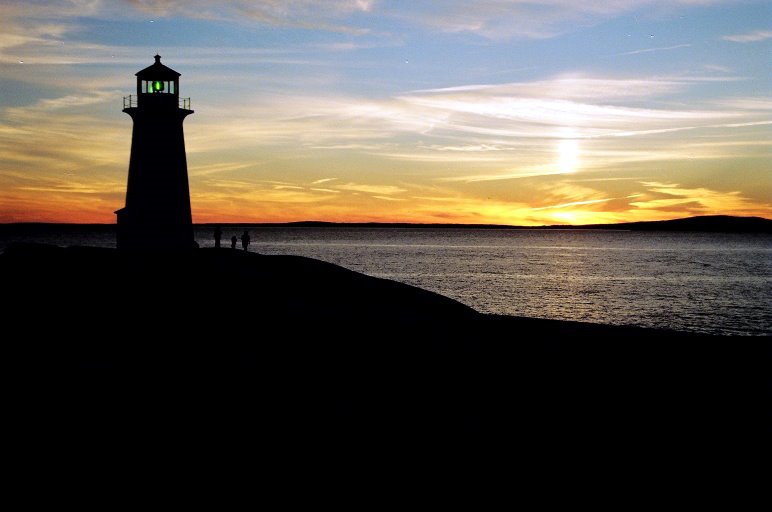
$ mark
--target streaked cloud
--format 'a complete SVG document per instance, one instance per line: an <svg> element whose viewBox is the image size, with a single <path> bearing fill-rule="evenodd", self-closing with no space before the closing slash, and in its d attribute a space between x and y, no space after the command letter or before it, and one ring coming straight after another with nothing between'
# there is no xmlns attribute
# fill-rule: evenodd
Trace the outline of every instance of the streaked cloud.
<svg viewBox="0 0 772 512"><path fill-rule="evenodd" d="M468 97L479 96L486 97L490 96L507 97L548 97L552 99L573 100L602 99L642 98L667 94L681 91L688 86L690 79L676 76L655 78L621 77L607 77L584 74L573 75L559 75L551 78L540 80L494 84L479 84L413 91L413 94L426 94L449 95L462 94Z"/></svg>
<svg viewBox="0 0 772 512"><path fill-rule="evenodd" d="M243 162L223 162L221 163L217 163L202 165L189 166L188 170L189 176L205 176L224 173L231 173L242 170L250 166L250 164Z"/></svg>
<svg viewBox="0 0 772 512"><path fill-rule="evenodd" d="M121 2L93 1L58 1L50 5L12 1L2 12L4 18L16 17L64 19L98 15L114 19L153 17L178 17L241 24L250 23L307 30L319 30L356 36L371 33L365 22L374 19L389 19L446 33L471 33L490 39L522 38L535 39L551 38L581 28L591 27L618 16L642 10L663 10L713 4L732 4L734 0L609 0L602 2L576 2L572 0L446 0L440 2L414 2L399 4L373 0L128 0ZM725 37L730 38L757 37L767 31L758 31L751 34ZM332 48L344 48L346 43L333 43Z"/></svg>
<svg viewBox="0 0 772 512"><path fill-rule="evenodd" d="M676 212L680 215L698 215L713 214L728 210L735 212L740 215L757 215L771 205L760 206L746 197L739 191L720 191L704 187L688 188L676 183L642 182L647 191L639 200L632 202L631 206L644 211L655 211Z"/></svg>
<svg viewBox="0 0 772 512"><path fill-rule="evenodd" d="M431 160L446 158L484 160L509 158L501 153L523 149L523 143L538 144L540 139L589 139L615 137L631 137L758 122L759 112L748 109L754 101L763 106L764 99L744 98L733 104L705 104L698 108L639 106L641 102L684 92L701 81L694 79L686 81L671 77L647 80L597 77L557 78L529 83L488 84L411 92L379 100L351 97L281 97L255 102L236 116L230 114L227 123L207 131L209 140L221 139L224 144L234 144L237 140L297 141L320 148L357 150L403 158L405 145L395 145L390 140L403 134L412 134L442 140L448 137L466 141L461 144L436 143L419 145L410 152L416 159Z"/></svg>
<svg viewBox="0 0 772 512"><path fill-rule="evenodd" d="M676 45L664 47L660 47L648 48L637 50L625 52L617 54L618 56L631 55L649 53L655 52L666 51L683 48L687 48L693 46L690 44L680 44Z"/></svg>
<svg viewBox="0 0 772 512"><path fill-rule="evenodd" d="M732 3L732 0L616 0L598 2L579 2L572 0L444 0L440 3L433 4L431 9L419 7L410 11L410 17L412 21L437 30L453 33L469 32L491 39L519 38L538 39L555 37L570 31L595 25L614 17L644 9L671 9L675 7L724 3Z"/></svg>
<svg viewBox="0 0 772 512"><path fill-rule="evenodd" d="M731 73L733 69L727 66L726 66L714 64L704 64L703 67L705 70L710 71L722 73Z"/></svg>
<svg viewBox="0 0 772 512"><path fill-rule="evenodd" d="M457 176L443 178L444 181L470 183L494 181L512 180L548 176L560 175L565 174L559 170L555 170L555 166L546 166L541 170L532 170L527 168L523 169L516 169L493 174L485 174L477 173L469 175Z"/></svg>
<svg viewBox="0 0 772 512"><path fill-rule="evenodd" d="M533 211L548 210L559 209L572 208L578 206L584 206L608 202L617 199L626 199L640 196L637 194L633 195L624 197L625 198L608 198L589 200L580 201L576 201L553 205L539 207L537 208L532 208Z"/></svg>
<svg viewBox="0 0 772 512"><path fill-rule="evenodd" d="M768 39L772 38L772 30L756 30L751 32L743 34L729 35L723 36L722 39L728 41L739 43L746 43L762 41Z"/></svg>
<svg viewBox="0 0 772 512"><path fill-rule="evenodd" d="M400 198L388 196L376 195L371 196L376 199L384 200L389 201L405 201L405 199L404 198Z"/></svg>
<svg viewBox="0 0 772 512"><path fill-rule="evenodd" d="M772 97L741 97L737 98L728 98L719 100L715 102L718 105L734 109L739 109L749 111L772 111Z"/></svg>
<svg viewBox="0 0 772 512"><path fill-rule="evenodd" d="M67 109L81 109L88 106L103 103L115 101L116 95L121 93L117 91L96 91L91 93L73 94L56 98L46 98L38 100L35 104L22 107L13 107L5 109L5 116L10 119L20 119L28 117L32 115L49 114L55 111Z"/></svg>
<svg viewBox="0 0 772 512"><path fill-rule="evenodd" d="M351 25L331 22L353 13L370 11L375 0L260 0L259 2L244 0L215 1L209 0L128 0L128 3L141 10L156 16L184 16L194 18L221 21L241 22L249 21L271 25L354 34L365 34L369 30Z"/></svg>
<svg viewBox="0 0 772 512"><path fill-rule="evenodd" d="M351 183L336 186L337 189L355 192L360 192L384 196L406 192L407 190L400 187L389 185L370 185Z"/></svg>

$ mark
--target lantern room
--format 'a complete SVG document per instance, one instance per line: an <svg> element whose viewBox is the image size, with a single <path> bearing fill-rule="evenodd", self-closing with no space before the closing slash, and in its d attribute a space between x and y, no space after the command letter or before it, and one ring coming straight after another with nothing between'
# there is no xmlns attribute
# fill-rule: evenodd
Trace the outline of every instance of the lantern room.
<svg viewBox="0 0 772 512"><path fill-rule="evenodd" d="M136 73L137 81L137 107L141 108L150 106L154 107L160 107L167 106L177 108L179 104L179 73L162 64L160 55L154 55L155 63L148 67Z"/></svg>

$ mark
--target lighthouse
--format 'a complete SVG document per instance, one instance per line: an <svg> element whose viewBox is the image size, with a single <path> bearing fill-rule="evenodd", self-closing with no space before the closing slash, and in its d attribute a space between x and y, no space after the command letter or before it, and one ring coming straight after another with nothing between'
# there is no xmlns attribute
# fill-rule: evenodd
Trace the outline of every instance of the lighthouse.
<svg viewBox="0 0 772 512"><path fill-rule="evenodd" d="M125 207L116 211L118 230L117 245L119 249L186 249L196 247L193 232L183 126L184 119L194 111L190 109L190 99L179 97L179 73L162 64L160 55L156 55L154 64L136 73L137 81L136 95L124 97L123 111L133 119L132 139Z"/></svg>

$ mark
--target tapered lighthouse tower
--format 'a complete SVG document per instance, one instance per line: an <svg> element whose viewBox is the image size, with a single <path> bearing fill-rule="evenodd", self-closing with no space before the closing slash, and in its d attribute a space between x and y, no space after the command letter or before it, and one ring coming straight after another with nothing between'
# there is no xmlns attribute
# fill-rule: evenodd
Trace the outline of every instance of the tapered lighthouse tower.
<svg viewBox="0 0 772 512"><path fill-rule="evenodd" d="M154 64L136 73L137 81L137 94L124 97L124 112L131 116L133 123L133 131L125 207L117 211L118 234L117 245L119 249L175 248L191 248L196 246L193 233L183 127L183 120L194 111L190 109L190 98L179 98L179 73L162 64L160 55L156 55Z"/></svg>

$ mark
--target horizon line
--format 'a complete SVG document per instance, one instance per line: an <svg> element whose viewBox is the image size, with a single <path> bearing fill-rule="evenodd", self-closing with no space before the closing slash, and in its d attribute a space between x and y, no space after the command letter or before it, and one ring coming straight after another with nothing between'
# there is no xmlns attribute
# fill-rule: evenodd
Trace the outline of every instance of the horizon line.
<svg viewBox="0 0 772 512"><path fill-rule="evenodd" d="M758 219L772 223L772 219L758 216L742 216L717 214L676 218L672 219L644 221L632 221L612 223L577 224L546 224L533 226L484 223L479 224L465 223L433 223L376 221L364 222L344 222L311 220L279 222L211 222L193 223L194 226L241 226L264 227L403 227L448 228L508 229L567 229L598 228L603 229L615 226L628 226L633 225L667 223L700 219L741 219L745 220ZM1 222L0 226L100 226L117 226L117 223L81 223L37 221Z"/></svg>

